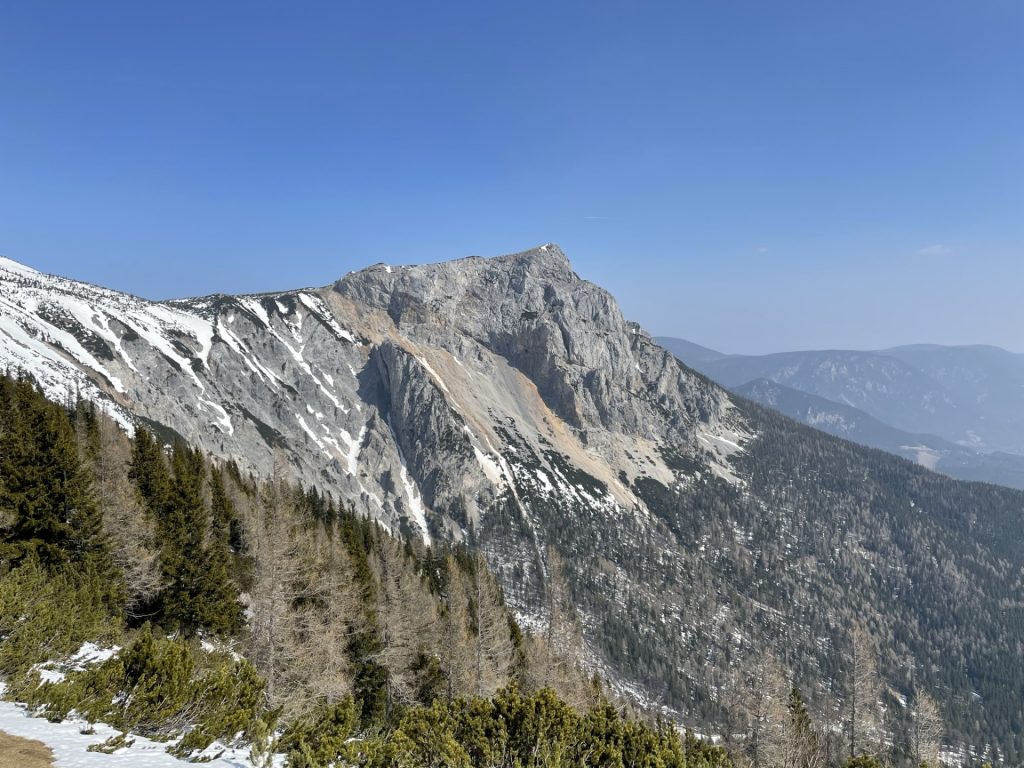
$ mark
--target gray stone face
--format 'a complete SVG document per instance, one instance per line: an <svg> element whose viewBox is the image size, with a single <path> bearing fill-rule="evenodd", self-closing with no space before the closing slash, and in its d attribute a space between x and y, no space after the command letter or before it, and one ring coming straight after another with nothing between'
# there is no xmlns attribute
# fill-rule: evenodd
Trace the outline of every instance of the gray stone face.
<svg viewBox="0 0 1024 768"><path fill-rule="evenodd" d="M314 486L395 531L426 541L466 540L483 550L524 626L543 629L549 553L561 552L585 633L581 659L641 705L678 715L694 726L717 718L739 662L770 657L799 661L800 679L820 681L825 711L835 703L851 616L893 644L888 659L952 660L937 672L952 691L979 691L968 721L985 722L984 701L998 700L1000 671L1012 665L1020 606L1019 494L976 484L958 484L808 429L736 398L684 366L622 315L610 294L578 277L558 247L549 245L516 255L406 267L372 266L323 288L156 303L36 272L0 258L0 365L29 371L52 398L91 397L129 429L141 422L266 477L282 463L303 486ZM971 679L957 662L972 645L999 650ZM960 606L989 606L968 614L919 598L944 585L961 596ZM991 744L993 734L1016 732L1008 720L974 743Z"/></svg>
<svg viewBox="0 0 1024 768"><path fill-rule="evenodd" d="M636 325L625 321L611 294L579 278L558 246L548 245L521 254L406 267L379 265L350 274L330 287L251 296L213 296L158 304L37 272L0 260L0 357L8 366L28 368L54 398L76 391L96 399L127 426L146 424L169 440L176 436L265 477L283 462L305 487L314 486L391 528L425 540L475 538L505 582L509 599L527 622L539 615L546 547L559 526L599 526L611 537L644 534L649 513L634 492L633 482L648 477L670 483L674 476L664 459L666 448L693 456L711 472L730 479L729 453L742 442L744 428L725 394L679 364Z"/></svg>
<svg viewBox="0 0 1024 768"><path fill-rule="evenodd" d="M470 341L503 359L531 380L548 406L569 425L584 432L597 428L655 439L664 438L665 420L662 413L651 419L653 404L674 412L669 427L683 436L692 435L693 419L709 420L721 406L708 388L702 386L636 326L625 322L611 294L579 278L558 246L550 245L521 254L491 259L471 258L441 264L391 269L376 267L350 275L337 283L333 290L357 304L387 313L401 335L444 348Z"/></svg>
<svg viewBox="0 0 1024 768"><path fill-rule="evenodd" d="M265 475L283 455L299 482L328 492L394 528L462 537L514 482L506 457L506 426L513 424L528 448L541 456L551 448L606 484L617 503L630 509L638 503L620 478L668 474L656 449L662 444L698 446L697 431L726 428L728 400L678 364L636 325L625 322L611 294L579 278L558 246L548 245L520 254L407 267L375 266L346 276L331 287L253 296L216 296L163 303L153 303L2 262L5 329L0 350L8 364L32 369L55 397L77 389L102 400L128 425L138 420Z"/></svg>

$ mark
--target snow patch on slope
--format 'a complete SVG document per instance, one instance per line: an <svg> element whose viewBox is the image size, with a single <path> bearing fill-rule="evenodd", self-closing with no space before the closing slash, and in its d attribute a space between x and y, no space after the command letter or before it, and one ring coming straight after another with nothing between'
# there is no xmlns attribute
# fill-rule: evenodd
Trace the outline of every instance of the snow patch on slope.
<svg viewBox="0 0 1024 768"><path fill-rule="evenodd" d="M101 744L108 739L120 735L120 731L104 724L91 725L80 719L70 718L58 723L52 723L41 717L32 717L22 705L0 700L0 730L12 735L41 742L52 750L56 768L183 768L194 763L178 759L167 753L167 744L156 742L140 736L132 736L132 744L111 754L87 751L90 746ZM211 759L203 763L214 768L255 768L256 764L250 758L248 748L232 749L214 747L210 752ZM278 768L284 765L284 755L274 757L273 765ZM5 686L0 682L0 695Z"/></svg>

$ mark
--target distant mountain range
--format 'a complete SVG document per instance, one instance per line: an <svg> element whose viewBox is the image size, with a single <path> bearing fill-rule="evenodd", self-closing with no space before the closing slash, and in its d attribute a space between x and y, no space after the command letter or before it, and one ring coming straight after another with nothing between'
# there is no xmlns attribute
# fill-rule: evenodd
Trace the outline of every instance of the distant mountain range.
<svg viewBox="0 0 1024 768"><path fill-rule="evenodd" d="M852 441L894 453L951 476L1024 488L1024 356L991 346L967 346L913 345L877 351L831 350L781 353L755 356L725 354L682 339L662 337L656 340L683 362L731 390L811 426Z"/></svg>

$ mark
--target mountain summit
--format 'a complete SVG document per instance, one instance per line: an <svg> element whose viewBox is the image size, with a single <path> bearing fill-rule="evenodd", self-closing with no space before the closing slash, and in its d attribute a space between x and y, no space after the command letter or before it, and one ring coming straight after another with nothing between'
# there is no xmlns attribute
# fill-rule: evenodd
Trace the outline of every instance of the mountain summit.
<svg viewBox="0 0 1024 768"><path fill-rule="evenodd" d="M319 289L153 302L0 262L0 359L7 368L27 370L53 399L93 398L129 428L143 423L169 440L176 436L262 477L283 471L398 533L422 540L464 541L484 552L521 620L542 627L548 613L546 586L553 553L561 553L587 641L579 659L646 707L665 707L694 725L724 722L743 665L771 656L781 660L821 712L836 711L848 686L844 660L854 628L865 628L886 647L882 670L896 695L923 684L941 696L961 743L1021 750L1023 682L1004 673L1019 666L1019 631L1024 613L1018 582L1024 559L1019 527L1024 495L1011 490L951 481L901 460L815 432L732 395L683 365L622 314L610 293L580 278L558 246L546 245L522 253L414 266L375 265Z"/></svg>
<svg viewBox="0 0 1024 768"><path fill-rule="evenodd" d="M578 277L560 247L548 244L519 254L406 267L379 265L353 273L327 288L238 297L218 296L157 303L42 274L7 261L0 265L3 320L0 349L8 366L30 370L53 398L79 393L99 399L128 426L137 418L263 475L272 471L277 451L285 450L292 470L306 484L346 500L395 529L416 529L425 539L442 531L460 538L513 482L513 468L503 458L510 441L537 457L533 482L555 474L545 453L557 453L605 484L608 501L630 509L639 503L629 485L639 476L672 477L658 449L665 444L701 452L697 434L717 449L735 444L727 416L728 399L682 368L635 325L625 322L611 294ZM717 451L716 471L728 474L728 449Z"/></svg>

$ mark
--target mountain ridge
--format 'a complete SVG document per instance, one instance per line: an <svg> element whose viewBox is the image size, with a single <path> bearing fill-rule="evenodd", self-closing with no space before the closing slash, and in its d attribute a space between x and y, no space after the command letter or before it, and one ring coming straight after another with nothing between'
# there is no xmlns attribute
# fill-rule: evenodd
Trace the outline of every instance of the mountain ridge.
<svg viewBox="0 0 1024 768"><path fill-rule="evenodd" d="M947 346L924 344L877 350L814 350L709 358L703 354L690 359L689 363L723 385L733 388L761 378L859 409L889 425L907 432L932 434L980 453L999 452L1024 455L1024 444L1019 436L1024 425L1024 356L990 345ZM682 359L686 361L687 348L681 348Z"/></svg>
<svg viewBox="0 0 1024 768"><path fill-rule="evenodd" d="M903 658L920 659L919 681L942 692L957 743L980 748L993 739L1018 750L1019 719L1005 706L1023 687L994 673L1016 651L1014 630L1024 609L1014 587L1024 553L1013 537L1024 503L1018 492L950 481L901 461L812 431L731 394L680 362L622 314L610 293L578 277L562 250L550 245L507 256L401 267L379 265L347 275L328 287L246 296L218 296L158 303L0 266L0 357L10 366L31 365L58 399L79 393L109 403L129 426L134 418L165 426L214 456L237 459L243 469L268 478L281 466L306 487L317 487L397 533L422 539L464 541L483 551L520 619L543 625L549 557L560 551L587 634L581 657L617 688L696 725L728 722L726 699L741 659L779 654L820 711L834 711L843 694L842 656L854 624L862 620L888 648L883 669L895 690L910 690ZM943 613L934 591L951 577L934 563L952 562L963 605ZM988 655L978 668L960 662L981 645Z"/></svg>

